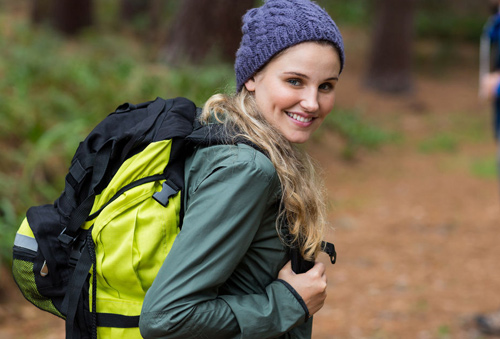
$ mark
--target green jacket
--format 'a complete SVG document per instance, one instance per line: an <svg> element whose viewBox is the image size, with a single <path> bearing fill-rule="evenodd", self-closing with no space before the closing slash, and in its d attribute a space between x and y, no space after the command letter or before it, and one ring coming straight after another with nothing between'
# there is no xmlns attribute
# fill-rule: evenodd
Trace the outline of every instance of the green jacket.
<svg viewBox="0 0 500 339"><path fill-rule="evenodd" d="M273 165L265 155L246 145L220 145L199 148L186 160L186 175L185 214L182 229L155 280L145 297L140 320L141 335L148 338L311 338L312 319L306 320L307 308L298 294L285 282L277 279L278 273L288 259L287 251L278 236L275 225L281 191L279 179Z"/></svg>

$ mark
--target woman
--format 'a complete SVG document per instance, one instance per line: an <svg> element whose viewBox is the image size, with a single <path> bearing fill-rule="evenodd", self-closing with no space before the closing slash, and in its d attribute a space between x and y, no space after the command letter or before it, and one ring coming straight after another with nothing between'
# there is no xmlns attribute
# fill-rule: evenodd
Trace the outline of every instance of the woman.
<svg viewBox="0 0 500 339"><path fill-rule="evenodd" d="M309 318L323 306L326 296L326 278L324 265L318 262L307 273L297 274L292 271L288 256L288 244L295 244L305 259L314 260L320 248L325 221L324 200L309 159L295 148L293 144L306 142L332 109L335 98L335 87L344 64L343 44L338 28L326 12L313 2L302 0L269 0L263 6L250 10L243 18L243 35L235 64L237 92L234 96L216 95L205 104L201 120L205 124L218 123L238 141L231 144L196 148L186 163L185 215L182 229L144 301L140 324L143 337L194 338L311 338L312 322Z"/></svg>

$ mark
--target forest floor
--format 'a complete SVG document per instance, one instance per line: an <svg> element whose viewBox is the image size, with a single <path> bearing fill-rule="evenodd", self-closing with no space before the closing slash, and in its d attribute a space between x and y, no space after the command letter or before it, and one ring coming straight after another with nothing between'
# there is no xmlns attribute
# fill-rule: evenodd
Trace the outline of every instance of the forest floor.
<svg viewBox="0 0 500 339"><path fill-rule="evenodd" d="M351 161L343 160L340 155L343 142L337 135L327 133L309 145L309 151L320 164L325 178L331 205L330 221L333 227L328 240L335 242L338 254L337 265L327 265L329 283L327 304L315 317L313 339L407 338L458 338L477 339L481 337L471 324L475 314L500 309L500 296L495 293L500 286L500 272L497 260L500 256L499 236L500 216L499 185L493 172L496 150L491 134L491 112L488 104L478 100L476 50L471 47L456 48L453 62L424 69L415 77L415 89L411 95L399 96L382 95L364 90L362 84L364 65L354 46L348 50L348 63L337 89L337 107L361 111L368 122L401 135L401 140L389 143L374 151L360 151ZM64 323L54 316L38 310L23 299L12 281L8 268L0 270L0 338L64 338ZM431 55L437 47L431 44L420 46L419 56ZM323 255L319 258L327 264L328 258Z"/></svg>

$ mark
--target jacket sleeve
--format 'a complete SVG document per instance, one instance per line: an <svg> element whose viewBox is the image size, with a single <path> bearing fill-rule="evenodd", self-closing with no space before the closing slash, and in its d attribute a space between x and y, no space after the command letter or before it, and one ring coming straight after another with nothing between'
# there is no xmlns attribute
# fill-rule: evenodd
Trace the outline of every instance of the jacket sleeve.
<svg viewBox="0 0 500 339"><path fill-rule="evenodd" d="M287 286L279 281L272 282L262 294L232 295L219 295L218 289L228 279L247 251L251 244L269 200L269 196L274 193L279 182L273 168L271 174L253 162L240 161L226 166L217 167L191 192L183 223L183 227L152 286L146 294L140 320L141 335L147 338L261 338L277 336L304 322L304 308Z"/></svg>

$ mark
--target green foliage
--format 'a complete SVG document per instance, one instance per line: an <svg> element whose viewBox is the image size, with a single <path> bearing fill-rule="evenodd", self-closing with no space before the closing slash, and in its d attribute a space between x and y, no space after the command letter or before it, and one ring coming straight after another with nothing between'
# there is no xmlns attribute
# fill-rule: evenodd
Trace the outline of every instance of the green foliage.
<svg viewBox="0 0 500 339"><path fill-rule="evenodd" d="M443 118L435 114L429 115L424 119L429 127L429 135L422 140L419 140L417 147L419 152L428 154L433 153L454 153L459 151L461 145L488 142L492 139L492 135L484 132L490 129L491 122L483 117L480 119L470 112L458 112L452 116L443 120Z"/></svg>
<svg viewBox="0 0 500 339"><path fill-rule="evenodd" d="M421 0L417 2L415 14L415 20L414 25L417 38L427 38L436 39L440 41L464 41L477 42L481 33L482 28L488 17L488 4L480 4L465 0L460 1L452 0L437 1L433 0ZM360 28L372 29L374 24L378 5L377 1L371 0L332 1L328 0L317 0L318 4L325 8L339 26L342 32L342 27L349 26L354 26Z"/></svg>
<svg viewBox="0 0 500 339"><path fill-rule="evenodd" d="M441 40L462 40L466 41L477 42L482 31L482 29L487 17L466 15L458 15L455 13L449 11L437 12L429 12L421 11L417 13L416 20L416 28L417 36L425 38L429 37Z"/></svg>
<svg viewBox="0 0 500 339"><path fill-rule="evenodd" d="M481 33L484 24L488 17L488 4L481 4L463 0L459 3L455 0L446 0L442 1L428 0L421 0L417 2L414 25L417 38L427 38L436 39L440 41L464 41L477 42ZM360 28L372 29L375 22L375 18L377 11L377 1L369 0L331 1L329 0L318 0L317 3L325 8L339 26L342 32L342 27L349 26L354 26Z"/></svg>
<svg viewBox="0 0 500 339"><path fill-rule="evenodd" d="M315 1L328 12L339 26L348 25L352 26L365 27L370 23L369 18L371 14L370 9L372 8L370 0L359 0L341 1L321 0ZM342 27L340 27L341 31Z"/></svg>
<svg viewBox="0 0 500 339"><path fill-rule="evenodd" d="M491 122L488 116L482 116L480 120L474 113L477 112L464 112L459 112L453 116L451 120L452 124L448 131L454 134L462 142L472 143L485 142L490 142L493 138L493 130L491 126Z"/></svg>
<svg viewBox="0 0 500 339"><path fill-rule="evenodd" d="M179 96L181 95L189 98L198 104L202 104L209 97L216 93L234 91L235 85L235 80L234 71L230 65L221 64L202 67L189 66L185 66L181 68L170 70L168 77L168 82L172 89L174 95Z"/></svg>
<svg viewBox="0 0 500 339"><path fill-rule="evenodd" d="M65 173L78 144L100 120L125 101L138 102L152 100L159 96L164 97L187 96L200 106L214 93L233 81L233 73L231 65L214 65L199 67L187 66L174 69L157 62L152 62L148 51L133 41L117 35L97 34L90 31L84 36L75 41L64 40L52 31L42 28L34 31L25 21L12 21L7 34L0 34L0 92L2 96L0 134L0 149L8 151L0 151L0 221L2 229L8 235L14 234L27 208L32 205L51 202L57 198L63 188ZM6 253L3 246L11 246L11 237L1 237L0 261L10 258L10 248ZM0 22L5 18L0 15Z"/></svg>
<svg viewBox="0 0 500 339"><path fill-rule="evenodd" d="M484 179L497 179L499 175L498 170L496 158L492 157L490 158L483 158L475 159L471 162L470 167L470 172L475 176Z"/></svg>
<svg viewBox="0 0 500 339"><path fill-rule="evenodd" d="M445 134L441 133L430 137L419 144L419 151L425 153L448 152L450 153L458 150L459 145L456 134Z"/></svg>
<svg viewBox="0 0 500 339"><path fill-rule="evenodd" d="M449 325L440 325L437 331L438 338L441 339L446 339L451 337L451 330Z"/></svg>
<svg viewBox="0 0 500 339"><path fill-rule="evenodd" d="M468 41L477 43L483 27L489 15L489 4L464 0L444 0L440 1L430 0L419 0L415 20L415 25L417 37L422 38L430 38L437 39L441 41Z"/></svg>
<svg viewBox="0 0 500 339"><path fill-rule="evenodd" d="M2 235L0 238L0 264L5 261L12 256L12 245L15 235L17 228L12 227L12 225L20 225L21 219L16 217L17 215L16 211L12 203L6 198L2 198L0 201L0 230L2 230Z"/></svg>
<svg viewBox="0 0 500 339"><path fill-rule="evenodd" d="M383 144L389 142L397 142L401 137L395 133L388 132L372 124L366 123L358 111L335 109L332 113L328 115L324 122L324 126L338 133L346 142L343 152L344 159L352 159L360 148L371 149L371 150L376 149Z"/></svg>

